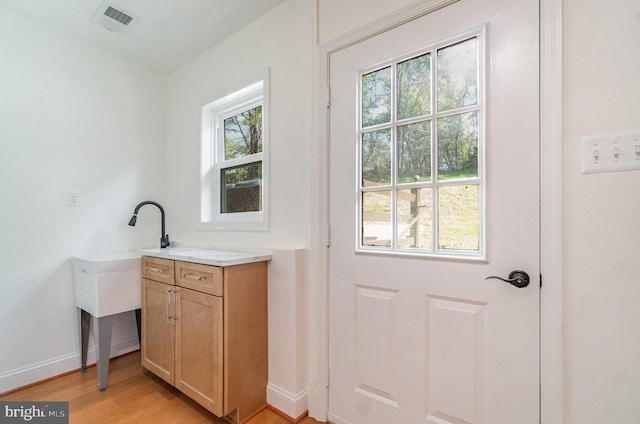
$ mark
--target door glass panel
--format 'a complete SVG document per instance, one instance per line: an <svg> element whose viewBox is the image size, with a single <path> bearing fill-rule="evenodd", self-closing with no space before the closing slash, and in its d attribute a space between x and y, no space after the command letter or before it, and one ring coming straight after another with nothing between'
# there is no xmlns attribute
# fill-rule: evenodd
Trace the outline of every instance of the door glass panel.
<svg viewBox="0 0 640 424"><path fill-rule="evenodd" d="M398 184L431 181L431 121L424 121L416 123L397 127L397 171Z"/></svg>
<svg viewBox="0 0 640 424"><path fill-rule="evenodd" d="M456 40L427 47L412 57L391 58L376 70L367 69L360 76L360 102L361 120L359 128L360 209L358 213L359 248L363 250L421 253L454 257L482 257L485 243L482 230L484 180L483 176L481 119L484 114L484 105L479 101L483 88L479 75L484 74L481 54L482 31L472 36L465 35Z"/></svg>
<svg viewBox="0 0 640 424"><path fill-rule="evenodd" d="M400 248L412 248L428 250L433 250L432 213L432 190L425 188L413 188L398 191L397 209L398 223L397 233L399 234L398 239L398 244Z"/></svg>
<svg viewBox="0 0 640 424"><path fill-rule="evenodd" d="M438 50L437 55L438 62L437 83L437 107L439 112L476 104L478 100L478 81L477 36L467 40Z"/></svg>
<svg viewBox="0 0 640 424"><path fill-rule="evenodd" d="M362 76L361 89L362 102L361 106L362 110L362 127L364 128L379 124L387 123L391 121L391 107L392 103L391 88L391 67L388 67L366 74Z"/></svg>
<svg viewBox="0 0 640 424"><path fill-rule="evenodd" d="M391 246L391 241L393 236L392 227L392 204L391 191L382 191L366 192L362 193L362 238L361 243L365 246Z"/></svg>
<svg viewBox="0 0 640 424"><path fill-rule="evenodd" d="M391 181L391 130L387 129L362 134L362 186L381 185L388 185Z"/></svg>
<svg viewBox="0 0 640 424"><path fill-rule="evenodd" d="M444 186L439 188L438 193L438 248L442 250L471 251L479 251L480 244L479 221L479 185L466 185Z"/></svg>
<svg viewBox="0 0 640 424"><path fill-rule="evenodd" d="M398 63L397 68L397 119L400 120L413 117L430 114L431 98L431 55L428 53L423 55Z"/></svg>
<svg viewBox="0 0 640 424"><path fill-rule="evenodd" d="M478 116L477 111L445 117L439 119L437 125L438 149L438 180L449 179L478 177Z"/></svg>

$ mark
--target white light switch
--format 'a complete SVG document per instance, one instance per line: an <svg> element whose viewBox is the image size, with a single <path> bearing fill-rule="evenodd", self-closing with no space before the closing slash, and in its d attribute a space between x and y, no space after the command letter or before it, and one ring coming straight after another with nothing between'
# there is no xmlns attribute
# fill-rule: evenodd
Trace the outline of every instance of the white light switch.
<svg viewBox="0 0 640 424"><path fill-rule="evenodd" d="M582 173L596 173L635 170L640 169L640 130L636 130L620 133L608 134L584 137L581 141L582 159Z"/></svg>

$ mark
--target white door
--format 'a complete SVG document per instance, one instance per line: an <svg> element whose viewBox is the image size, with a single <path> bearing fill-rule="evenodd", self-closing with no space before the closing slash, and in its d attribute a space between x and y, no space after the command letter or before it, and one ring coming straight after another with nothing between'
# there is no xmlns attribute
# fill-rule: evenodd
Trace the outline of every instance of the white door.
<svg viewBox="0 0 640 424"><path fill-rule="evenodd" d="M538 74L538 0L462 0L330 55L330 227L329 420L334 423L373 424L527 424L540 423L539 301L540 289L539 265ZM522 288L521 274L512 275L514 284L485 277L497 275L507 280L514 269L530 275L530 284Z"/></svg>

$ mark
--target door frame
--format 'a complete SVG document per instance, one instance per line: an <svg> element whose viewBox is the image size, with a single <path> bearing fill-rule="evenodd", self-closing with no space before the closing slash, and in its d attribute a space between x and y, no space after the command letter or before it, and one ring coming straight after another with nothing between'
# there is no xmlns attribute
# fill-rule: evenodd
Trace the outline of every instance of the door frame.
<svg viewBox="0 0 640 424"><path fill-rule="evenodd" d="M538 0L540 9L540 148L540 269L544 278L540 299L540 415L542 424L561 424L563 420L563 297L563 218L562 195L563 191L562 140L562 0ZM331 55L341 50L460 0L430 0L411 5L319 46L314 56L313 77L314 84L313 123L315 149L311 152L317 159L312 166L313 187L316 195L312 197L313 222L310 259L311 283L309 310L310 333L308 406L310 416L325 421L328 413L329 315L329 256L327 248L330 242L329 211L329 122L328 105L330 101L329 80ZM318 0L314 0L316 12Z"/></svg>

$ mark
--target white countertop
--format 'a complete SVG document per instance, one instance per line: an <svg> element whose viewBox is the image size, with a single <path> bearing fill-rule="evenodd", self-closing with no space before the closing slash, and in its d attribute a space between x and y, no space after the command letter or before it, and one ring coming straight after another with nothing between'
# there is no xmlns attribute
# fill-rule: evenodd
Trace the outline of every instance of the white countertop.
<svg viewBox="0 0 640 424"><path fill-rule="evenodd" d="M168 248L161 248L145 249L141 251L143 255L166 259L177 260L187 262L204 264L218 266L230 266L271 260L271 255L262 253L219 250L183 247L170 247Z"/></svg>

